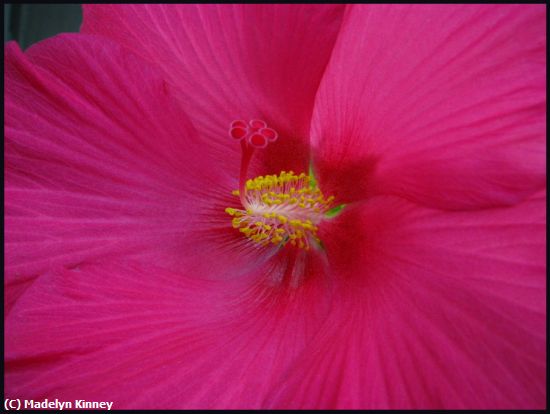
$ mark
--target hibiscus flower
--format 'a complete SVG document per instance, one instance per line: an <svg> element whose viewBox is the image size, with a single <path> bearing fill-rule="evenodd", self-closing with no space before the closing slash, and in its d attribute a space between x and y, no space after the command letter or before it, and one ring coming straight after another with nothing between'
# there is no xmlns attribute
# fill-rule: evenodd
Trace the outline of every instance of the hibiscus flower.
<svg viewBox="0 0 550 414"><path fill-rule="evenodd" d="M537 408L545 407L545 199L545 7L536 5L85 5L82 33L59 35L21 51L13 41L5 47L6 398L113 401L113 408Z"/></svg>

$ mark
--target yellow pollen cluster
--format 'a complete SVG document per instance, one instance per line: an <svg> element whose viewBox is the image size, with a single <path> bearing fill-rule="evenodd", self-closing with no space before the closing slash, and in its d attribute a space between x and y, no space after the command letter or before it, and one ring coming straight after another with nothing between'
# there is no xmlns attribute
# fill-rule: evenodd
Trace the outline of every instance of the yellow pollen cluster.
<svg viewBox="0 0 550 414"><path fill-rule="evenodd" d="M331 207L334 197L325 198L323 194L312 177L304 173L296 175L291 171L287 172L283 171L278 175L260 176L247 181L245 187L245 209L227 208L226 213L233 217L231 225L251 240L264 246L271 243L275 245L284 245L289 244L308 251L312 241L320 242L317 236L318 224L324 217L324 215ZM232 194L239 197L239 191L235 190Z"/></svg>

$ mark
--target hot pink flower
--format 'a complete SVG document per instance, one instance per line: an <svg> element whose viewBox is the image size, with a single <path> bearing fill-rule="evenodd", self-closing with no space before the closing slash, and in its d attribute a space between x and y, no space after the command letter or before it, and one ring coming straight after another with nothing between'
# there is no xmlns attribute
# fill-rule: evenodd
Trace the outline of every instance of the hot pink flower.
<svg viewBox="0 0 550 414"><path fill-rule="evenodd" d="M85 5L82 33L53 37L22 52L14 42L5 50L6 398L112 401L115 408L539 408L545 407L546 356L545 299L545 8L541 5L351 5L204 5L165 6Z"/></svg>

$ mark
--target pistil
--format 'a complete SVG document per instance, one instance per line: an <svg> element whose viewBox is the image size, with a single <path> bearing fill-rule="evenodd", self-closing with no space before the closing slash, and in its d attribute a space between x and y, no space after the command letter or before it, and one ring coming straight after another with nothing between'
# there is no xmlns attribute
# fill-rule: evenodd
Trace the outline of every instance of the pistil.
<svg viewBox="0 0 550 414"><path fill-rule="evenodd" d="M309 250L312 244L321 242L317 236L318 224L325 218L334 200L333 196L326 198L318 187L314 177L310 174L283 171L277 175L260 176L253 179L246 179L249 165L255 149L264 148L279 137L276 131L268 127L264 121L253 120L248 123L239 120L231 123L230 136L241 142L242 156L238 190L233 191L232 194L239 197L243 208L229 208L225 210L232 218L232 226L237 229L250 240L264 246L272 244L282 247L288 245L302 249Z"/></svg>

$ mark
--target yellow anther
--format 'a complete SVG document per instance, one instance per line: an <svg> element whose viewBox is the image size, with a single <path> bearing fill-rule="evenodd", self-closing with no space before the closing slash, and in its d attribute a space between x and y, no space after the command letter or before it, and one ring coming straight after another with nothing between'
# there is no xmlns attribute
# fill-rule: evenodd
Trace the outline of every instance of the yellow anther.
<svg viewBox="0 0 550 414"><path fill-rule="evenodd" d="M278 215L277 217L279 221L283 224L287 223L288 219L284 216L282 215Z"/></svg>
<svg viewBox="0 0 550 414"><path fill-rule="evenodd" d="M275 236L272 238L272 242L275 244L279 243L284 240L283 239L283 238L279 236Z"/></svg>
<svg viewBox="0 0 550 414"><path fill-rule="evenodd" d="M309 250L310 244L314 241L320 242L317 236L318 227L315 223L325 219L325 214L329 209L334 197L325 198L314 178L305 173L296 174L291 171L287 172L283 171L278 175L274 174L256 177L245 182L244 207L238 208L227 207L224 211L232 217L232 226L237 229L249 239L264 246L271 243L284 245L286 240L290 241L289 245ZM243 197L239 190L233 190L231 195Z"/></svg>

